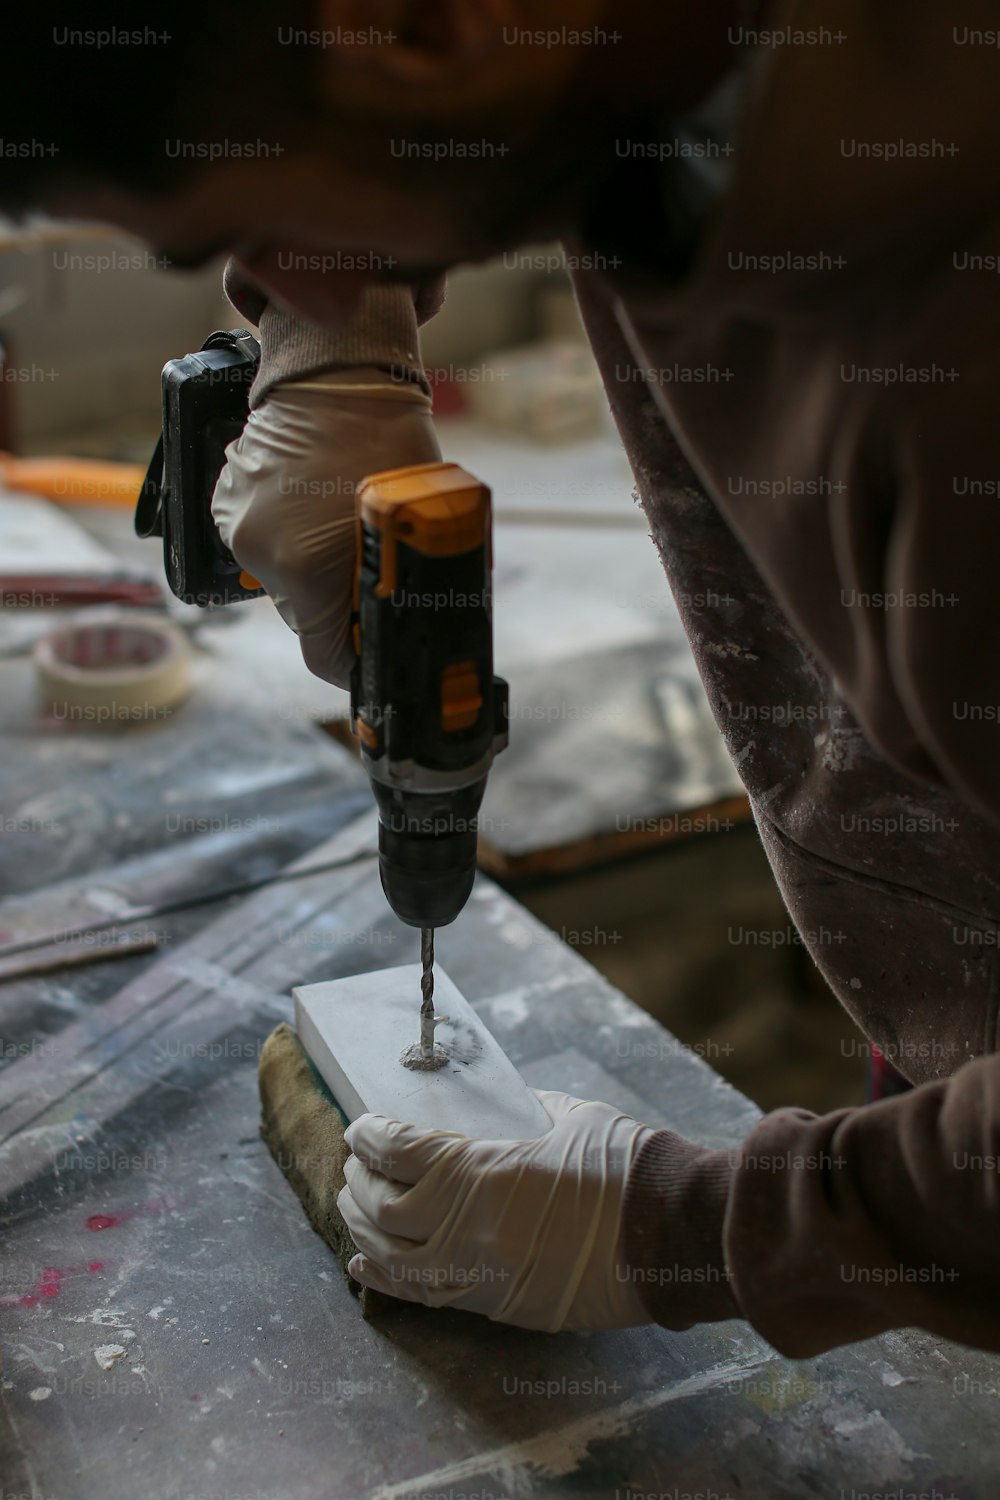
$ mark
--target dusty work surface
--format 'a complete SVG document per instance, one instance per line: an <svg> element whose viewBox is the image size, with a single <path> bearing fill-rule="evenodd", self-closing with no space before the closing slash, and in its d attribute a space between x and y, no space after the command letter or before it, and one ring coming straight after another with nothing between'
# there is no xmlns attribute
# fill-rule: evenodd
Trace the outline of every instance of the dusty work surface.
<svg viewBox="0 0 1000 1500"><path fill-rule="evenodd" d="M366 1500L370 1497L612 1497L848 1497L924 1492L938 1500L996 1495L1000 1362L916 1335L897 1335L800 1365L781 1360L740 1323L670 1334L654 1328L596 1337L527 1335L460 1314L408 1310L369 1326L258 1134L257 1059L264 1037L292 1013L291 986L417 960L417 936L394 921L377 886L371 795L361 769L313 728L329 696L261 653L247 664L233 642L246 624L207 630L191 700L176 718L112 735L39 720L27 662L0 661L0 895L0 1494L51 1500ZM439 959L531 1083L607 1100L717 1146L740 1141L756 1111L490 882L481 880L461 922L439 935ZM96 924L150 908L122 930L157 937L159 950L13 981L14 944L74 928L56 957L109 938ZM313 864L354 861L240 895L232 893L311 857ZM618 789L630 811L656 811ZM518 672L528 699L545 692ZM602 801L596 825L615 821Z"/></svg>
<svg viewBox="0 0 1000 1500"><path fill-rule="evenodd" d="M151 923L172 940L159 953L34 982L35 1007L6 1006L0 1096L2 1251L0 1462L4 1492L62 1499L252 1495L255 1500L362 1500L366 1498L681 1495L791 1497L919 1491L966 1498L996 1494L998 1362L918 1335L896 1335L793 1366L736 1322L673 1335L655 1328L596 1336L524 1334L462 1314L409 1310L369 1326L258 1135L257 1050L276 1022L291 1017L291 985L416 959L416 936L395 924L377 888L369 814L356 821L358 784L333 746L304 747L290 734L284 750L290 780L301 772L303 807L314 806L316 765L328 760L327 817L345 816L319 857L359 857L341 868L269 886L253 895ZM439 935L439 958L531 1083L598 1097L717 1145L740 1140L756 1111L487 880L481 880L460 923ZM119 866L110 834L100 881L105 906L165 879L162 866L134 852ZM72 899L73 886L47 886L0 909L0 926L38 930ZM219 872L193 864L187 892L208 889ZM25 983L0 988L0 1001L26 996Z"/></svg>

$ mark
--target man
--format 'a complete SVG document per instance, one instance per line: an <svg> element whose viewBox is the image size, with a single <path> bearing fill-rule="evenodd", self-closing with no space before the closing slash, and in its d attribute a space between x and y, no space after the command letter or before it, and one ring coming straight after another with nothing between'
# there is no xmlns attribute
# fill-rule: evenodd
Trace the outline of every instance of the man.
<svg viewBox="0 0 1000 1500"><path fill-rule="evenodd" d="M6 142L46 142L54 153L4 151L2 204L109 221L140 234L175 261L229 248L231 295L261 326L264 355L251 419L216 490L215 515L241 561L264 581L317 672L344 680L351 486L366 470L436 457L415 333L450 265L553 236L576 258L575 289L653 533L717 718L751 798L761 836L792 917L829 983L868 1036L916 1087L893 1099L820 1117L790 1108L765 1117L735 1154L711 1151L593 1104L545 1094L554 1129L541 1142L501 1149L366 1116L354 1124L343 1212L361 1250L351 1269L367 1283L533 1327L613 1327L653 1319L669 1327L743 1315L781 1352L800 1357L908 1324L1000 1350L998 965L1000 680L992 625L1000 462L995 392L1000 306L994 110L999 65L986 2L968 4L958 25L925 0L899 13L851 0L687 6L533 0L297 4L276 29L263 4L214 4L190 31L174 14L126 67L110 46L83 63L54 48L44 15ZM342 479L317 502L303 479Z"/></svg>

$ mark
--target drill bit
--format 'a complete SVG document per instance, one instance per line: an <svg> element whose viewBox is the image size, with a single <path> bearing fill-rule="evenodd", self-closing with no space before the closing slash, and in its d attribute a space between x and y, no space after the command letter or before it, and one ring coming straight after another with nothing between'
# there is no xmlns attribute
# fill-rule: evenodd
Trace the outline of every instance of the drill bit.
<svg viewBox="0 0 1000 1500"><path fill-rule="evenodd" d="M435 1042L435 1028L438 1023L447 1020L446 1016L434 1015L434 928L425 926L421 931L421 956L422 966L421 981L420 1040L405 1047L399 1059L405 1067L418 1071L435 1071L445 1066L448 1060L448 1055L444 1048Z"/></svg>
<svg viewBox="0 0 1000 1500"><path fill-rule="evenodd" d="M435 1025L434 1004L434 977L433 973L434 955L434 927L423 927L421 931L421 952L422 972L421 979L420 1042L421 1055L425 1061L434 1060L434 1029Z"/></svg>

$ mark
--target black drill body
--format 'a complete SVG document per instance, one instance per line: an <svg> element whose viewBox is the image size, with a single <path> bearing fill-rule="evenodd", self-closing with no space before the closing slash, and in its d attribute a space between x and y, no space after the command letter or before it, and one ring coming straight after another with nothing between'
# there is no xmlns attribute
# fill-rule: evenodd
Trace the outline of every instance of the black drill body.
<svg viewBox="0 0 1000 1500"><path fill-rule="evenodd" d="M380 877L388 902L401 921L424 930L449 924L459 915L469 896L475 878L479 813L493 756L507 743L507 684L493 673L490 507L488 490L453 464L430 464L371 477L359 493L359 565L355 597L359 654L352 681L352 714L378 808ZM456 495L461 512L457 520L447 497Z"/></svg>

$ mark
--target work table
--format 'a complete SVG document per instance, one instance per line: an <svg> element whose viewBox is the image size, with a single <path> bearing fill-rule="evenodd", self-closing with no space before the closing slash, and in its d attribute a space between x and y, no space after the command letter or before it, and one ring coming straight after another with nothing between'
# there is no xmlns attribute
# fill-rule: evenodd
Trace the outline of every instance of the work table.
<svg viewBox="0 0 1000 1500"><path fill-rule="evenodd" d="M424 1496L616 1495L823 1496L921 1490L966 1499L995 1493L997 1360L915 1333L895 1334L815 1360L791 1364L737 1321L674 1334L652 1327L605 1335L531 1335L462 1314L409 1308L370 1325L258 1134L257 1053L272 1026L291 1017L291 986L415 960L417 937L391 917L378 886L368 783L348 754L301 725L275 718L262 728L236 694L225 716L192 703L187 721L117 736L44 740L22 729L17 813L62 784L63 854L32 870L0 864L7 888L28 888L0 905L3 941L121 914L126 902L185 907L132 925L162 934L159 950L0 986L0 1179L3 1183L0 1333L4 1364L0 1435L5 1491L40 1496L254 1496L256 1500L371 1500ZM757 1110L485 877L460 921L439 935L439 959L532 1084L602 1099L717 1147L739 1143ZM165 838L164 808L195 822L214 798L227 827ZM204 902L219 886L263 881L298 858L302 872L246 894ZM189 775L197 751L204 780Z"/></svg>
<svg viewBox="0 0 1000 1500"><path fill-rule="evenodd" d="M526 1334L458 1313L408 1308L370 1325L260 1137L256 1066L263 1039L292 1014L291 987L417 960L417 935L394 920L378 887L372 795L359 764L315 728L332 697L299 666L295 644L263 601L239 623L205 630L189 701L171 717L110 734L40 717L28 658L0 660L0 1279L0 1484L4 1497L271 1500L525 1500L529 1497L854 1497L913 1493L993 1500L998 1466L998 1360L915 1333L895 1334L801 1364L782 1359L741 1322L670 1333L655 1327L594 1336ZM492 814L511 860L615 834L616 812L655 821L731 798L739 788L697 689L652 549L643 537L583 528L572 546L574 583L613 561L608 594L571 615L565 542L538 532L538 544L512 546L510 506L533 504L555 488L526 452L498 490L498 592L506 590L499 660L525 713L491 784ZM531 1084L601 1099L718 1148L739 1144L757 1109L483 875L461 920L438 935L438 958ZM103 961L13 979L28 958L62 958L92 943ZM581 456L575 506L596 506L611 480ZM600 689L604 735L582 735L570 710ZM158 946L103 958L117 919L124 934ZM531 716L554 697L565 711L550 725ZM107 516L103 539L123 542L124 517ZM25 951L25 942L75 932L75 940Z"/></svg>

